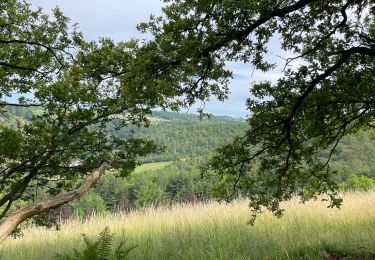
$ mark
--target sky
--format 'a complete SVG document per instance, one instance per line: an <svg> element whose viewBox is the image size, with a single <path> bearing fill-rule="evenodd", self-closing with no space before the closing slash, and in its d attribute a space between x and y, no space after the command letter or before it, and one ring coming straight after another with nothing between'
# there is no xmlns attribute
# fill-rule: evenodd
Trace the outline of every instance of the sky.
<svg viewBox="0 0 375 260"><path fill-rule="evenodd" d="M47 14L53 8L57 6L62 10L64 14L70 18L72 23L78 23L80 29L84 34L87 40L95 40L101 37L109 37L117 41L126 40L133 38L146 38L149 36L139 33L136 28L138 23L148 21L149 14L161 15L162 4L160 0L139 0L135 1L131 0L28 0L32 5L42 7ZM250 64L231 63L227 65L234 73L234 77L231 81L230 88L230 97L224 103L216 100L210 100L205 106L205 111L217 115L223 115L237 117L246 117L249 113L245 106L246 99L250 97L249 90L250 84L255 81L268 80L275 81L281 73L277 71L269 72L265 74L258 71L254 71ZM195 106L188 111L193 113L200 105ZM277 55L271 52L272 57L274 60ZM276 48L271 46L271 50Z"/></svg>

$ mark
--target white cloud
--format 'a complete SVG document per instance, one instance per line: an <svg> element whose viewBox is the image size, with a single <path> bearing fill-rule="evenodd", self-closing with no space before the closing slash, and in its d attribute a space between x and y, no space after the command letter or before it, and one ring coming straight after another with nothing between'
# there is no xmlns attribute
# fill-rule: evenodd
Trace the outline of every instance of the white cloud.
<svg viewBox="0 0 375 260"><path fill-rule="evenodd" d="M150 14L161 15L162 4L160 0L139 0L135 1L125 0L28 0L32 5L43 7L46 12L58 5L65 15L71 18L71 23L78 23L81 30L89 40L94 40L100 37L109 37L118 41L133 38L146 38L148 35L141 35L136 29L136 25L140 23L148 20ZM210 101L206 106L207 111L219 114L226 115L244 116L248 114L245 104L246 99L250 96L249 91L250 84L255 81L268 80L275 82L280 75L281 69L266 73L254 71L250 64L235 63L231 62L227 66L234 71L234 78L231 82L230 89L231 92L229 100L223 103L215 100ZM273 60L283 61L274 54L280 51L277 43L277 39L273 39L272 48L267 56Z"/></svg>
<svg viewBox="0 0 375 260"><path fill-rule="evenodd" d="M140 35L136 28L138 23L147 21L150 14L161 14L162 3L158 0L138 0L136 1L112 0L30 0L28 1L35 6L39 6L48 11L57 6L63 11L66 16L70 17L72 23L79 23L81 29L87 38L93 40L99 37L110 37L116 40L126 40L133 37L139 37Z"/></svg>

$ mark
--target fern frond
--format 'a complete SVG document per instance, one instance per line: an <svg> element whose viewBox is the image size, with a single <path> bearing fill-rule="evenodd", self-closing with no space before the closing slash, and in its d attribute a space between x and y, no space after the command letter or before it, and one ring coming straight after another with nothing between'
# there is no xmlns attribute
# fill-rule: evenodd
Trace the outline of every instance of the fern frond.
<svg viewBox="0 0 375 260"><path fill-rule="evenodd" d="M82 234L84 241L84 242L86 246L87 247L91 247L93 243L86 234Z"/></svg>
<svg viewBox="0 0 375 260"><path fill-rule="evenodd" d="M112 252L112 244L113 236L110 232L108 226L104 230L99 233L99 237L96 241L92 241L86 234L82 234L85 245L85 249L81 252L74 248L74 255L64 255L56 254L57 259L66 260L126 260L128 256L131 251L138 246L133 246L125 248L125 241L121 242L116 248L114 252Z"/></svg>
<svg viewBox="0 0 375 260"><path fill-rule="evenodd" d="M109 257L111 250L111 244L113 236L111 235L108 227L104 227L106 228L104 230L100 232L98 242L98 253L99 259L105 260L110 259L107 257Z"/></svg>

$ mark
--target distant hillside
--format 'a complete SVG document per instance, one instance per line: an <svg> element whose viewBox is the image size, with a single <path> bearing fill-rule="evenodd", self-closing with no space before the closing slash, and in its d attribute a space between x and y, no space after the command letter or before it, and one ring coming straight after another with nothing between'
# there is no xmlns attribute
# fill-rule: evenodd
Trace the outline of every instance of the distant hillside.
<svg viewBox="0 0 375 260"><path fill-rule="evenodd" d="M190 158L200 156L206 156L211 153L214 149L230 142L234 137L243 133L246 128L245 122L241 119L221 116L219 117L214 116L209 119L200 120L196 115L188 114L181 114L169 112L154 112L151 121L154 123L148 128L131 127L115 133L122 137L134 136L140 138L145 138L153 140L158 144L165 147L165 152L161 154L157 154L149 156L145 159L145 162L169 161L184 158Z"/></svg>
<svg viewBox="0 0 375 260"><path fill-rule="evenodd" d="M27 109L16 107L9 107L1 114L0 115L0 124L5 124L9 125L16 126L18 121L22 121L29 120L31 119L34 113L31 109Z"/></svg>
<svg viewBox="0 0 375 260"><path fill-rule="evenodd" d="M338 146L335 154L332 159L331 163L332 167L338 171L339 175L338 177L340 181L347 179L351 174L360 175L371 177L375 179L375 148L374 133L368 131L366 132L362 131L358 133L353 135L345 136Z"/></svg>
<svg viewBox="0 0 375 260"><path fill-rule="evenodd" d="M238 118L234 118L222 116L214 116L209 119L200 120L197 115L182 113L155 111L150 118L152 125L148 128L130 127L124 128L113 133L119 136L125 138L129 137L148 138L165 147L165 153L150 155L143 160L147 162L177 161L183 159L202 157L207 157L213 153L214 149L230 142L236 136L242 135L247 127L245 120ZM346 136L339 145L336 153L332 159L332 165L339 173L338 179L343 180L352 174L369 176L375 178L375 142L370 132L360 132L354 135ZM10 108L7 113L0 116L0 123L5 124L16 125L17 121L30 119L33 114L39 113L39 111L19 108Z"/></svg>
<svg viewBox="0 0 375 260"><path fill-rule="evenodd" d="M202 201L213 199L213 188L216 182L216 177L201 178L199 166L203 165L214 152L215 148L230 143L235 136L242 136L247 127L246 122L242 119L215 116L210 119L201 120L195 115L157 111L150 118L151 124L150 128L128 127L115 131L116 119L108 130L123 138L135 137L151 139L166 149L163 153L150 155L142 159L146 163L136 169L128 178L122 179L115 178L114 172L107 172L93 190L71 205L78 216L89 209L93 209L97 212L124 210L125 211L161 203L170 203ZM351 175L364 175L375 179L375 143L370 132L359 132L359 133L345 137L337 148L337 152L332 158L331 164L333 169L337 170L336 181L343 182L357 179ZM0 123L16 126L18 121L26 121L40 111L12 108L0 118ZM38 196L44 196L42 191Z"/></svg>
<svg viewBox="0 0 375 260"><path fill-rule="evenodd" d="M186 113L164 112L166 111L153 111L152 116L152 117L175 122L187 123L192 122L200 122L203 120L200 120L198 116L196 114ZM227 116L213 116L209 119L205 119L202 121L207 122L240 122L245 120L242 118L235 118Z"/></svg>

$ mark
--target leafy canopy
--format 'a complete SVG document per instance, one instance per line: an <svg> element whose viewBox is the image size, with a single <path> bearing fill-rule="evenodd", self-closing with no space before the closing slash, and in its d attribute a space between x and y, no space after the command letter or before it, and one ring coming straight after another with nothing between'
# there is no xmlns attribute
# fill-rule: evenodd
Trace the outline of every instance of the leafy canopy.
<svg viewBox="0 0 375 260"><path fill-rule="evenodd" d="M192 103L196 98L206 100L212 95L224 100L228 93L228 81L233 75L225 64L235 61L253 64L254 68L266 72L276 68L274 61L265 58L272 41L278 41L281 49L287 54L283 75L274 83L268 81L252 83L247 104L250 114L248 118L248 129L245 135L234 140L232 144L220 148L205 169L205 173L214 172L219 178L216 192L219 198L230 200L240 195L248 197L255 216L264 206L281 216L280 202L289 199L297 193L303 201L313 198L322 193L328 193L332 206L338 206L341 202L336 193L337 185L332 179L334 173L330 171L329 160L337 144L344 135L373 126L374 112L375 39L374 2L365 0L330 1L312 0L212 0L208 1L192 0L167 1L163 17L151 17L150 22L139 25L141 30L152 32L156 39L147 46L154 49L158 58L158 68L171 68L170 72L180 77L179 82L188 86L184 91ZM319 157L328 150L328 160L322 161Z"/></svg>
<svg viewBox="0 0 375 260"><path fill-rule="evenodd" d="M25 2L10 0L0 2L0 101L0 109L2 114L6 115L10 108L28 109L33 114L29 120L20 120L16 127L6 124L0 125L0 221L10 215L16 207L32 202L39 190L54 195L70 188L101 164L107 162L111 167L118 168L117 176L124 177L139 164L138 157L159 150L155 143L139 138L120 138L113 134L117 129L127 125L148 126L149 122L146 117L154 107L169 107L176 92L172 89L159 88L155 77L150 77L144 72L150 56L147 51L143 51L136 40L116 43L109 39L103 38L96 42L86 42L83 36L57 8L51 16L44 14L41 9L34 10ZM109 127L107 123L116 121L116 128Z"/></svg>

